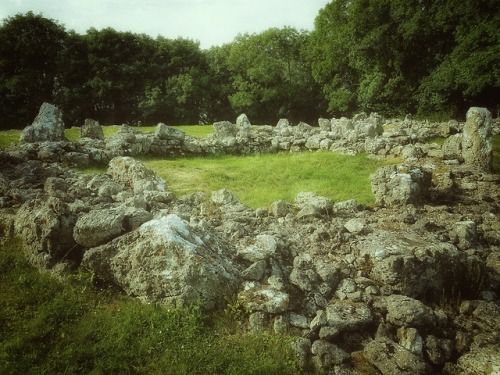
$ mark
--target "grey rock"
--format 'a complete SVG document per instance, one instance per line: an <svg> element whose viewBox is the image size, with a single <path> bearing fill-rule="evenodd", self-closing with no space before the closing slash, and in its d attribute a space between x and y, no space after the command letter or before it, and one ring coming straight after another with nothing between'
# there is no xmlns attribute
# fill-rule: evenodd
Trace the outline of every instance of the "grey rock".
<svg viewBox="0 0 500 375"><path fill-rule="evenodd" d="M319 196L312 192L301 192L297 194L295 199L295 203L298 208L302 210L307 209L311 209L315 212L320 214L324 214L330 212L333 208L333 202L330 198Z"/></svg>
<svg viewBox="0 0 500 375"><path fill-rule="evenodd" d="M121 236L106 244L87 250L84 255L82 265L102 280L122 287L128 294L152 301L159 301L167 304L181 306L192 303L199 303L204 307L210 309L222 300L223 296L231 293L231 286L238 282L240 270L229 257L231 253L213 233L202 233L177 216L172 214L145 223L137 230Z"/></svg>
<svg viewBox="0 0 500 375"><path fill-rule="evenodd" d="M226 189L222 189L217 191L213 191L211 194L211 198L213 203L221 205L227 205L237 203L238 201L237 197L230 191Z"/></svg>
<svg viewBox="0 0 500 375"><path fill-rule="evenodd" d="M282 315L279 315L274 319L273 324L273 328L275 333L281 335L283 335L287 333L289 329L289 322L287 318Z"/></svg>
<svg viewBox="0 0 500 375"><path fill-rule="evenodd" d="M463 138L462 134L455 134L446 138L442 146L443 156L444 159L451 160L455 159L458 160L463 160L462 153L462 138Z"/></svg>
<svg viewBox="0 0 500 375"><path fill-rule="evenodd" d="M418 300L402 295L393 295L386 297L387 311L386 319L388 323L401 327L401 326L408 327L427 327L433 325L435 320L431 309Z"/></svg>
<svg viewBox="0 0 500 375"><path fill-rule="evenodd" d="M431 184L432 174L423 168L411 166L400 165L398 166L389 166L383 167L376 171L371 177L372 190L375 196L376 203L390 206L394 206L411 203L416 204L426 202Z"/></svg>
<svg viewBox="0 0 500 375"><path fill-rule="evenodd" d="M260 311L273 314L282 313L288 311L290 304L290 296L286 293L268 286L245 289L238 294L238 299L251 311Z"/></svg>
<svg viewBox="0 0 500 375"><path fill-rule="evenodd" d="M260 311L258 311L251 314L250 313L248 324L248 329L250 332L257 333L261 333L266 331L268 327L269 319L268 320L268 315Z"/></svg>
<svg viewBox="0 0 500 375"><path fill-rule="evenodd" d="M303 315L291 312L290 315L289 319L290 321L290 325L294 327L305 329L309 328L310 323L307 317Z"/></svg>
<svg viewBox="0 0 500 375"><path fill-rule="evenodd" d="M213 124L213 125L215 132L216 137L223 138L236 136L238 129L235 124L230 123L232 122L227 121L223 121L221 122L217 122Z"/></svg>
<svg viewBox="0 0 500 375"><path fill-rule="evenodd" d="M159 177L151 170L147 168L139 161L130 157L117 157L110 160L107 172L113 179L113 180L137 191L138 193L146 191L166 191L167 188L164 180Z"/></svg>
<svg viewBox="0 0 500 375"><path fill-rule="evenodd" d="M248 117L246 114L242 114L240 115L239 115L236 121L236 127L240 129L241 130L247 130L252 128L252 126Z"/></svg>
<svg viewBox="0 0 500 375"><path fill-rule="evenodd" d="M370 277L384 286L384 293L401 293L411 297L427 294L441 295L444 287L451 282L458 282L456 275L460 275L464 260L464 256L451 244L442 242L431 236L424 236L420 233L410 232L402 233L390 231L379 230L368 235L356 243L356 247L359 252L358 264L365 264Z"/></svg>
<svg viewBox="0 0 500 375"><path fill-rule="evenodd" d="M466 374L474 374L495 375L500 373L500 357L499 344L494 345L488 345L484 347L475 347L468 353L462 356L458 359L457 363L461 371Z"/></svg>
<svg viewBox="0 0 500 375"><path fill-rule="evenodd" d="M329 119L319 118L318 120L318 124L321 130L329 132L330 130L331 132L331 123Z"/></svg>
<svg viewBox="0 0 500 375"><path fill-rule="evenodd" d="M485 108L472 107L468 111L466 117L467 119L463 130L462 147L462 152L465 163L486 172L492 171L493 156L491 135L492 129L492 117L490 112Z"/></svg>
<svg viewBox="0 0 500 375"><path fill-rule="evenodd" d="M95 247L105 243L121 235L124 231L124 221L125 215L122 211L115 209L96 209L79 217L74 227L73 236L77 243L88 248Z"/></svg>
<svg viewBox="0 0 500 375"><path fill-rule="evenodd" d="M31 125L26 127L22 132L20 138L20 143L28 143L47 142L45 141L54 142L67 141L64 131L65 127L62 117L62 113L58 108L51 104L47 103L43 103L36 117Z"/></svg>
<svg viewBox="0 0 500 375"><path fill-rule="evenodd" d="M367 344L363 351L364 357L384 375L414 375L418 374L425 375L433 373L431 369L422 358L414 354L400 345L386 338L374 340Z"/></svg>
<svg viewBox="0 0 500 375"><path fill-rule="evenodd" d="M22 239L27 248L28 257L31 263L42 269L48 268L66 255L73 249L77 252L79 250L74 248L76 244L72 234L76 219L74 215L71 211L67 203L56 197L49 197L45 200L30 200L26 202L20 207L15 216L14 225L14 229L17 236Z"/></svg>
<svg viewBox="0 0 500 375"><path fill-rule="evenodd" d="M262 260L266 260L271 257L276 253L277 246L277 242L275 238L270 235L258 235L255 240L254 244L238 250L237 255L242 258L252 262L256 262Z"/></svg>
<svg viewBox="0 0 500 375"><path fill-rule="evenodd" d="M328 326L336 328L340 332L350 332L360 330L371 324L373 321L373 316L371 311L365 304L348 301L333 301L326 307L326 311Z"/></svg>
<svg viewBox="0 0 500 375"><path fill-rule="evenodd" d="M267 267L267 262L264 260L259 260L246 269L242 272L242 278L246 279L247 280L255 280L257 281L261 279L264 275L264 273Z"/></svg>
<svg viewBox="0 0 500 375"><path fill-rule="evenodd" d="M451 359L453 354L453 348L452 341L448 339L442 339L432 335L430 335L425 338L425 351L431 363L437 365L443 365Z"/></svg>
<svg viewBox="0 0 500 375"><path fill-rule="evenodd" d="M354 218L348 221L344 224L345 229L349 232L353 234L359 234L364 232L366 228L366 224L364 220Z"/></svg>
<svg viewBox="0 0 500 375"><path fill-rule="evenodd" d="M419 356L423 356L423 339L415 328L410 328L402 327L397 330L397 336L399 344L413 353Z"/></svg>
<svg viewBox="0 0 500 375"><path fill-rule="evenodd" d="M173 140L182 141L185 139L186 135L184 132L178 129L171 127L170 127L163 123L159 123L156 127L155 132L155 136L162 140Z"/></svg>
<svg viewBox="0 0 500 375"><path fill-rule="evenodd" d="M299 365L302 369L307 367L311 351L311 340L304 338L299 337L295 338L291 345L293 351L298 359Z"/></svg>
<svg viewBox="0 0 500 375"><path fill-rule="evenodd" d="M80 133L80 138L87 138L103 140L105 138L104 135L102 127L97 120L89 119L85 119L84 124L81 128Z"/></svg>
<svg viewBox="0 0 500 375"><path fill-rule="evenodd" d="M317 340L312 343L311 351L313 355L318 357L322 369L329 369L336 365L342 364L350 359L350 355L339 347L324 340Z"/></svg>
<svg viewBox="0 0 500 375"><path fill-rule="evenodd" d="M328 321L326 311L322 310L318 310L315 317L314 318L311 322L309 327L312 332L319 330L322 327L327 325Z"/></svg>

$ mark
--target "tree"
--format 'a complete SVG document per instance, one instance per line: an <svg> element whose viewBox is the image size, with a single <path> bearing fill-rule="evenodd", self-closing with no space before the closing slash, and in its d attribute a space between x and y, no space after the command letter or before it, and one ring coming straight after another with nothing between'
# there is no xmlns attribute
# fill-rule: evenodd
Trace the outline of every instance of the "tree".
<svg viewBox="0 0 500 375"><path fill-rule="evenodd" d="M154 55L155 47L153 40L148 36L135 34L128 32L118 32L111 28L107 28L102 30L90 29L85 36L88 50L88 59L90 67L90 73L87 84L90 89L92 102L97 119L103 122L112 124L137 121L140 116L138 105L139 99L144 93L151 70L150 58Z"/></svg>
<svg viewBox="0 0 500 375"><path fill-rule="evenodd" d="M418 92L421 113L436 112L445 112L451 115L462 117L470 106L483 106L492 109L496 107L500 93L500 9L496 1L486 0L465 0L458 3L447 1L435 8L434 23L442 35L446 36L450 40L449 47L439 58L435 68L430 74L423 78Z"/></svg>
<svg viewBox="0 0 500 375"><path fill-rule="evenodd" d="M229 116L234 117L235 113L233 110L229 101L229 97L233 94L231 74L228 58L233 44L226 44L221 46L215 46L204 52L207 59L209 70L208 75L209 81L208 88L208 92L207 121L213 122L218 121L228 120Z"/></svg>
<svg viewBox="0 0 500 375"><path fill-rule="evenodd" d="M151 72L148 78L147 86L143 94L139 99L139 107L145 122L161 121L178 124L197 123L204 121L209 105L209 70L207 58L200 49L198 43L187 39L180 38L173 40L158 37L155 42L155 52L150 57L149 64Z"/></svg>
<svg viewBox="0 0 500 375"><path fill-rule="evenodd" d="M498 31L500 24L500 9L493 0L467 0L460 2L449 0L334 0L321 10L315 21L315 29L311 36L309 52L314 78L322 87L332 113L352 115L356 111L378 111L388 115L401 115L408 112L424 114L446 111L449 116L465 112L469 105L493 105L494 97L498 97L500 37Z"/></svg>
<svg viewBox="0 0 500 375"><path fill-rule="evenodd" d="M261 123L272 122L281 117L286 117L292 120L309 120L316 116L318 107L321 102L319 98L319 89L312 79L305 55L305 49L309 36L307 32L300 31L287 27L282 29L273 28L258 34L238 36L230 46L227 63L230 73L233 92L229 97L229 101L235 113L244 112L252 118Z"/></svg>
<svg viewBox="0 0 500 375"><path fill-rule="evenodd" d="M25 14L18 14L4 20L0 29L0 128L7 128L24 127L32 121L42 103L46 101L52 101L55 85L59 56L64 47L66 36L65 28L54 21L29 12Z"/></svg>
<svg viewBox="0 0 500 375"><path fill-rule="evenodd" d="M54 103L63 109L63 114L66 125L81 126L86 118L91 118L96 116L93 106L92 92L88 83L90 75L90 64L88 58L88 47L85 36L80 35L71 30L67 35L65 44L58 61L58 69L55 80L54 97Z"/></svg>

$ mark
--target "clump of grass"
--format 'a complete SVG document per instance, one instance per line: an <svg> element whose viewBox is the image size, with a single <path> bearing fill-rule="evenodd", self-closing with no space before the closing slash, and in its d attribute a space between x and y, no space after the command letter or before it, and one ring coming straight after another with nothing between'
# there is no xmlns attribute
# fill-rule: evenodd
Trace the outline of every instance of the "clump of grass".
<svg viewBox="0 0 500 375"><path fill-rule="evenodd" d="M208 192L224 188L233 191L241 201L251 207L265 207L280 199L292 202L299 192L308 191L331 198L335 201L355 199L362 203L371 204L374 200L368 177L384 162L369 159L363 154L352 156L341 155L329 152L305 152L293 154L288 153L250 156L221 156L201 158L184 158L168 160L162 159L143 159L144 164L165 179L170 189L179 194L184 194L200 191Z"/></svg>
<svg viewBox="0 0 500 375"><path fill-rule="evenodd" d="M0 334L0 374L75 374L258 374L295 374L299 372L290 349L290 338L270 334L253 335L229 334L227 330L218 329L211 323L215 313L205 313L196 306L178 309L170 309L152 304L148 305L108 290L97 290L92 286L90 275L81 272L62 283L45 274L41 274L30 266L19 251L19 243L13 242L0 248Z"/></svg>
<svg viewBox="0 0 500 375"><path fill-rule="evenodd" d="M13 145L17 145L19 142L21 130L4 130L4 131L0 131L0 148L7 148L12 146Z"/></svg>

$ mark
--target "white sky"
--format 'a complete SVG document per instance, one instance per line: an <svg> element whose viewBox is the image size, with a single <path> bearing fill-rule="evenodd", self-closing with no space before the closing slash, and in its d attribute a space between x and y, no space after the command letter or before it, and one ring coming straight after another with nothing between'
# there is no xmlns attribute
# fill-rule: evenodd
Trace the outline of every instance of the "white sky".
<svg viewBox="0 0 500 375"><path fill-rule="evenodd" d="M99 30L106 27L111 27L118 31L128 31L147 34L153 37L160 35L171 39L181 37L199 41L202 49L231 42L240 33L259 33L272 27L280 28L286 26L310 30L314 28L314 20L321 8L332 0L0 0L0 20L19 13L33 12L54 20L65 26L67 30L74 30L83 35L89 28L93 27Z"/></svg>

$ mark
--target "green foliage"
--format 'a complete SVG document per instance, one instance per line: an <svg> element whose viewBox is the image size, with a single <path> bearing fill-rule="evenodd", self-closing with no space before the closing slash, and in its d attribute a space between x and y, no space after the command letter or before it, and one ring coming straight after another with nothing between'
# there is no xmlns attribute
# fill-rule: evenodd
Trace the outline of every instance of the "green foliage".
<svg viewBox="0 0 500 375"><path fill-rule="evenodd" d="M7 148L13 145L17 145L19 143L20 135L20 131L16 130L7 130L3 131L0 131L0 148Z"/></svg>
<svg viewBox="0 0 500 375"><path fill-rule="evenodd" d="M239 35L228 49L226 67L233 90L229 92L229 101L235 113L245 113L257 122L262 123L274 123L279 118L284 117L294 121L316 119L322 102L319 92L319 88L314 82L308 66L305 50L309 36L305 31L300 32L288 26L282 29L273 28L259 34L247 35Z"/></svg>
<svg viewBox="0 0 500 375"><path fill-rule="evenodd" d="M182 158L170 160L148 158L143 160L146 166L154 171L167 181L169 188L179 195L200 191L209 192L220 189L226 188L234 192L242 202L252 207L265 207L277 200L281 199L293 202L298 192L311 191L331 198L336 201L355 199L362 203L372 203L374 199L369 182L369 175L383 164L378 161L367 159L365 155L348 156L325 152L310 153L262 155L250 156L224 156L201 158Z"/></svg>
<svg viewBox="0 0 500 375"><path fill-rule="evenodd" d="M196 306L179 309L170 309L160 306L144 304L130 298L118 295L107 290L98 291L93 288L90 275L81 272L70 277L63 283L38 272L27 263L20 252L18 243L13 242L0 248L0 300L0 374L26 374L30 373L59 374L91 373L98 374L299 374L291 351L289 338L272 335L250 335L230 334L225 330L217 330L210 324L215 314L206 314Z"/></svg>
<svg viewBox="0 0 500 375"><path fill-rule="evenodd" d="M0 28L0 128L7 129L26 126L33 120L41 104L52 99L52 93L55 87L55 81L58 60L66 35L65 29L54 21L29 12L24 15L19 14L4 20Z"/></svg>
<svg viewBox="0 0 500 375"><path fill-rule="evenodd" d="M329 104L329 110L335 113L352 115L356 111L378 111L386 115L399 115L410 112L427 117L435 112L457 115L464 114L470 105L495 108L500 86L500 64L497 57L500 52L500 11L496 2L489 0L475 1L469 0L458 3L454 1L423 2L418 0L404 1L374 0L337 0L329 3L318 15L309 46L310 60L314 77L321 86Z"/></svg>

